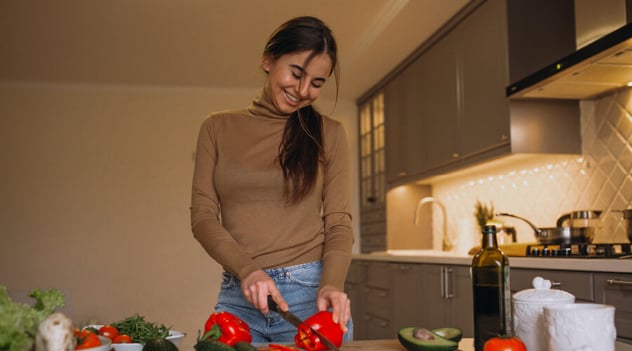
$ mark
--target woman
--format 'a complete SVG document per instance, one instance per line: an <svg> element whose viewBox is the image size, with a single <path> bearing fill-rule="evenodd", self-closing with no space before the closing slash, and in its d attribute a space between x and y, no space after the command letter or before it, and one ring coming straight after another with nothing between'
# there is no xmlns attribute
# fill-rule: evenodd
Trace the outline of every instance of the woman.
<svg viewBox="0 0 632 351"><path fill-rule="evenodd" d="M194 236L213 259L222 265L225 271L216 310L234 313L250 325L254 342L291 342L297 329L268 309L267 296L271 296L283 311L289 310L304 320L320 310L331 309L335 321L341 325L348 341L351 337L350 301L344 291L344 281L350 261L353 240L349 199L349 157L345 130L340 123L317 112L312 105L320 95L322 87L332 74L338 84L337 46L330 29L319 19L305 16L292 19L280 26L271 36L263 52L262 67L267 77L263 89L247 109L213 113L202 125L198 139L192 194L191 219Z"/></svg>

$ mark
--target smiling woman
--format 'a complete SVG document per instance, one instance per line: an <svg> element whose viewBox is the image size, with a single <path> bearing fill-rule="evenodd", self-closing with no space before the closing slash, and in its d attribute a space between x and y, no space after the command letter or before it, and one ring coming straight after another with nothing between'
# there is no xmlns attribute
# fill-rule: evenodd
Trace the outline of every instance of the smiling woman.
<svg viewBox="0 0 632 351"><path fill-rule="evenodd" d="M353 239L350 204L349 153L345 130L340 122L319 113L312 105L320 96L322 88L332 74L338 84L336 40L327 25L315 17L304 16L291 19L280 26L271 36L263 52L261 66L267 77L264 87L248 108L214 113L204 121L199 133L195 163L191 207L191 226L195 237L213 259L222 265L224 272L215 312L231 312L249 324L254 343L269 342L294 342L295 327L281 319L277 312L270 312L267 300L269 296L277 303L281 312L290 310L304 320L320 311L331 309L333 319L351 339L350 302L344 291L344 281L351 258Z"/></svg>

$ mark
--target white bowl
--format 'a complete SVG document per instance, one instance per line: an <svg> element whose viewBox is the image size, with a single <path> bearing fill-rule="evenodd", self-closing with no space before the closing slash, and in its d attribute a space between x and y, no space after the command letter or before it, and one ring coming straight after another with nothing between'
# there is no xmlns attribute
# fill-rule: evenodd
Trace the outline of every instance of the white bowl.
<svg viewBox="0 0 632 351"><path fill-rule="evenodd" d="M112 343L111 346L114 351L142 351L143 344L139 343ZM169 335L166 339L170 341L177 347L180 345L186 334L182 332L170 330ZM97 351L103 351L102 349Z"/></svg>
<svg viewBox="0 0 632 351"><path fill-rule="evenodd" d="M111 347L112 343L112 342L109 338L99 335L97 335L101 342L101 345L96 347L83 349L82 351L109 351Z"/></svg>

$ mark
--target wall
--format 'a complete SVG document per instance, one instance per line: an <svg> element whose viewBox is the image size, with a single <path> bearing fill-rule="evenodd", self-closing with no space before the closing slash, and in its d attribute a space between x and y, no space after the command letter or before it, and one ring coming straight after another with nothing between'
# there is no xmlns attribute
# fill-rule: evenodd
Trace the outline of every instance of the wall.
<svg viewBox="0 0 632 351"><path fill-rule="evenodd" d="M511 213L525 217L541 227L554 226L559 215L574 210L595 209L604 211L601 223L594 242L610 242L623 243L628 242L620 214L611 211L632 208L632 89L623 89L618 92L598 99L581 102L582 155L569 155L539 156L525 155L467 170L436 181L433 185L433 195L444 202L448 210L449 232L456 237L457 242L472 243L471 235L475 236L474 243L478 243L478 231L472 219L476 200L493 205L497 211ZM519 242L533 242L533 231L521 221L506 217L497 218L517 228ZM438 221L435 214L434 233L438 230Z"/></svg>
<svg viewBox="0 0 632 351"><path fill-rule="evenodd" d="M221 109L243 107L251 101L257 91L163 87L0 83L0 160L2 167L0 186L0 285L7 286L12 297L20 301L33 303L26 295L33 288L58 288L66 294L67 306L63 309L76 324L115 321L139 312L149 320L160 322L187 333L183 349L191 348L200 328L215 304L222 268L207 256L190 232L189 207L194 148L200 124L209 112ZM344 123L348 133L353 161L357 159L356 107L354 101L338 101L333 116ZM358 190L352 186L354 218L358 218ZM323 102L322 112L331 112L332 102ZM353 162L351 178L357 179L357 163Z"/></svg>

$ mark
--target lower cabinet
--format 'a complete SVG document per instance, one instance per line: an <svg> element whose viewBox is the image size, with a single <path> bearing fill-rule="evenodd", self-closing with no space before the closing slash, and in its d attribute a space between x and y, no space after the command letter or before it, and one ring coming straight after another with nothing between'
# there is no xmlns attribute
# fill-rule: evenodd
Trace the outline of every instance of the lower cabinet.
<svg viewBox="0 0 632 351"><path fill-rule="evenodd" d="M422 268L420 297L422 298L422 308L418 325L430 329L445 327L455 327L461 329L464 337L473 337L473 307L472 286L469 266L423 264Z"/></svg>
<svg viewBox="0 0 632 351"><path fill-rule="evenodd" d="M594 273L595 293L595 302L605 304L611 305L615 307L615 325L618 337L621 341L632 344L632 274L628 273Z"/></svg>
<svg viewBox="0 0 632 351"><path fill-rule="evenodd" d="M347 277L345 288L351 300L351 307L354 326L354 339L359 340L396 338L397 331L403 327L418 326L430 329L445 327L456 327L462 329L464 337L473 337L473 303L470 267L463 265L449 265L425 263L393 262L357 259L352 262ZM551 281L554 287L564 290L574 295L579 303L595 302L616 306L615 323L619 341L632 344L632 273L615 273L519 268L511 268L510 279L512 293L522 290L532 288L533 277L540 276Z"/></svg>
<svg viewBox="0 0 632 351"><path fill-rule="evenodd" d="M469 267L461 266L389 262L354 260L350 268L346 284L346 289L351 301L355 340L395 338L399 329L412 326L419 326L431 329L442 327L457 327L462 329L465 337L473 336L472 291Z"/></svg>

